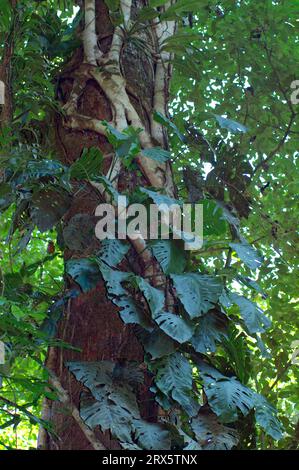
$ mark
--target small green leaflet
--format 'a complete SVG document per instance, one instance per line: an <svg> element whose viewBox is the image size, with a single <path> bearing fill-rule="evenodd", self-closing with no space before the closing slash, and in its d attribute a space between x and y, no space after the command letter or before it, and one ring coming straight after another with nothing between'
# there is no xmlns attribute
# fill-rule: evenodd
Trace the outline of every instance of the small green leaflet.
<svg viewBox="0 0 299 470"><path fill-rule="evenodd" d="M163 125L174 132L178 137L181 141L181 142L186 143L186 139L184 135L180 132L174 123L160 113L159 112L155 112L154 115L154 120L159 123Z"/></svg>
<svg viewBox="0 0 299 470"><path fill-rule="evenodd" d="M180 275L171 275L177 294L185 309L192 319L200 316L209 311L218 301L223 289L223 287L219 279L213 276L195 273L187 273Z"/></svg>
<svg viewBox="0 0 299 470"><path fill-rule="evenodd" d="M263 259L259 253L249 244L244 240L242 240L242 243L230 243L229 245L237 254L240 259L244 262L246 266L253 270L254 270L260 267L262 263Z"/></svg>
<svg viewBox="0 0 299 470"><path fill-rule="evenodd" d="M253 334L256 333L261 333L271 326L271 321L266 317L261 309L257 305L257 304L246 298L232 292L229 296L232 301L239 306L241 315L249 332Z"/></svg>
<svg viewBox="0 0 299 470"><path fill-rule="evenodd" d="M134 158L140 151L139 134L142 129L136 129L129 127L122 132L119 131L108 123L104 121L103 124L107 126L108 132L108 139L115 149L116 153L119 158Z"/></svg>
<svg viewBox="0 0 299 470"><path fill-rule="evenodd" d="M78 180L85 179L91 180L98 176L102 174L103 155L99 149L95 147L92 147L88 149L84 149L80 158L72 164L69 170L70 172L70 177Z"/></svg>
<svg viewBox="0 0 299 470"><path fill-rule="evenodd" d="M163 163L169 160L171 156L170 152L161 148L157 147L153 148L151 148L143 149L141 153L142 153L142 155L153 160Z"/></svg>
<svg viewBox="0 0 299 470"><path fill-rule="evenodd" d="M218 122L221 127L226 129L233 133L245 133L249 130L248 129L247 127L237 122L216 114L214 114L214 115Z"/></svg>

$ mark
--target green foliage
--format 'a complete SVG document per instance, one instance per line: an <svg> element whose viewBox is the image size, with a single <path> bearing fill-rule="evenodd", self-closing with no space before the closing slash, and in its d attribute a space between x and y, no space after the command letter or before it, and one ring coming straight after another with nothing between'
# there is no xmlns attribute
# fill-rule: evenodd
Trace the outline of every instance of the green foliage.
<svg viewBox="0 0 299 470"><path fill-rule="evenodd" d="M9 34L14 37L13 76L14 115L11 129L1 128L0 171L1 248L0 291L0 339L5 343L6 363L0 366L0 410L1 448L35 447L37 426L42 423L51 432L50 424L40 420L40 405L43 398L56 399L43 366L47 346L72 347L54 339L58 324L68 299L94 288L103 278L108 296L119 309L119 315L125 323L134 324L145 351L145 362L153 374L155 399L164 410L174 409L179 418L166 426L142 421L136 397L138 386L145 377L136 364L121 365L106 361L99 363L69 363L68 368L90 391L81 397L80 408L81 416L89 426L111 431L125 449L166 449L180 447L187 449L230 449L237 445L246 448L240 423L248 419L254 430L257 449L298 447L294 431L299 413L297 401L299 373L291 358L298 328L298 295L296 289L298 274L297 225L298 195L296 138L298 134L297 108L290 100L290 84L296 78L298 61L295 5L286 5L282 2L249 2L179 0L164 11L156 8L166 4L165 0L153 0L137 16L132 32L153 19L178 19L179 27L175 35L164 42L161 50L173 52L174 77L171 86L170 118L156 112L153 119L165 127L170 137L170 151L159 148L141 149L139 138L140 130L130 126L121 133L106 122L108 140L126 169L136 171L135 158L141 151L144 157L163 163L172 159L179 193L177 201L151 188L139 188L144 200L169 206L194 198L204 205L204 245L200 251L186 256L179 241L160 240L151 244L152 252L161 266L176 303L172 312L165 300L164 286L154 287L152 281L120 270L119 264L130 254L128 244L115 240L105 240L98 252L66 260L64 273L78 286L71 291L64 291L62 254L59 247L82 253L90 244L90 237L84 237L77 227L90 223L78 214L63 228L62 220L70 205L76 180L76 190L83 191L87 179L101 184L115 202L119 194L109 179L102 174L103 156L97 148L84 149L80 159L67 168L57 160L52 127L53 112L63 112L56 103L55 77L80 44L76 31L83 13L73 16L73 2L19 2L14 12L7 0L0 0L0 55ZM113 24L121 24L118 1L108 1ZM197 177L188 185L183 179L183 171L190 167ZM47 254L53 243L56 253Z"/></svg>
<svg viewBox="0 0 299 470"><path fill-rule="evenodd" d="M209 311L217 302L222 292L223 286L216 277L194 273L189 273L180 275L174 274L171 275L173 282L179 298L188 313L192 319L200 316Z"/></svg>

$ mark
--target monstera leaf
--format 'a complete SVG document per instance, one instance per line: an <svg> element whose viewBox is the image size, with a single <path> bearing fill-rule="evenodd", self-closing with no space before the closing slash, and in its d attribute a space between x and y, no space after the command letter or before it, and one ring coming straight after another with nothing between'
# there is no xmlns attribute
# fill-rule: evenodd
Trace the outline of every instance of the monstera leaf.
<svg viewBox="0 0 299 470"><path fill-rule="evenodd" d="M119 314L124 323L131 324L138 324L146 330L151 331L153 330L153 326L149 318L147 318L146 314L143 309L140 308L136 303L133 298L127 296L120 299L113 299L113 303L118 306L122 310L120 310Z"/></svg>
<svg viewBox="0 0 299 470"><path fill-rule="evenodd" d="M155 318L156 322L163 331L169 336L180 343L184 343L190 339L193 333L194 326L189 322L188 322L179 316L168 312L163 312Z"/></svg>
<svg viewBox="0 0 299 470"><path fill-rule="evenodd" d="M165 450L170 449L171 441L169 432L163 428L164 427L160 424L146 422L142 420L133 420L133 427L135 432L136 440L140 448L147 450Z"/></svg>
<svg viewBox="0 0 299 470"><path fill-rule="evenodd" d="M83 292L87 292L95 287L99 281L101 277L99 269L97 263L87 258L83 258L81 259L72 259L66 262L66 271L74 280L78 284L79 284Z"/></svg>
<svg viewBox="0 0 299 470"><path fill-rule="evenodd" d="M101 242L101 246L100 250L98 254L99 258L111 267L116 267L122 260L127 253L129 249L129 245L117 239L106 239Z"/></svg>
<svg viewBox="0 0 299 470"><path fill-rule="evenodd" d="M186 264L185 253L183 248L181 242L174 240L163 240L161 239L152 244L152 250L155 257L159 263L162 269L165 274L175 273L179 274L183 272Z"/></svg>
<svg viewBox="0 0 299 470"><path fill-rule="evenodd" d="M202 443L203 450L229 450L238 444L238 434L235 430L224 425L219 422L216 415L208 409L202 408L199 413L195 418L192 418L191 425L197 440Z"/></svg>
<svg viewBox="0 0 299 470"><path fill-rule="evenodd" d="M145 351L151 355L153 360L155 359L163 357L173 353L176 349L176 345L174 341L162 331L159 328L155 328L152 332L148 333L149 332L143 332L139 333L139 335L143 345Z"/></svg>
<svg viewBox="0 0 299 470"><path fill-rule="evenodd" d="M263 428L266 433L276 440L280 440L282 438L283 428L280 422L277 417L277 410L269 404L267 400L263 396L259 394L255 394L255 414L256 422Z"/></svg>
<svg viewBox="0 0 299 470"><path fill-rule="evenodd" d="M246 298L234 293L230 295L231 300L239 306L241 315L249 332L253 334L256 333L261 333L271 326L271 321L266 317L261 309L257 305L257 304Z"/></svg>
<svg viewBox="0 0 299 470"><path fill-rule="evenodd" d="M200 376L202 377L204 385L204 389L208 399L209 404L214 413L218 416L221 422L227 423L235 421L238 419L238 411L240 411L245 417L254 406L254 392L243 385L233 377L227 377L221 374L220 372L204 363L201 363L199 367Z"/></svg>
<svg viewBox="0 0 299 470"><path fill-rule="evenodd" d="M183 408L192 415L196 410L191 396L192 384L192 370L188 360L180 353L177 352L164 358L157 363L157 373L155 381L156 386L160 389L163 394L172 396L173 399L180 403Z"/></svg>
<svg viewBox="0 0 299 470"><path fill-rule="evenodd" d="M115 270L111 268L107 265L105 263L99 262L99 268L106 284L106 287L109 294L110 298L125 296L126 298L128 294L126 290L122 285L122 283L128 281L130 277L130 273Z"/></svg>
<svg viewBox="0 0 299 470"><path fill-rule="evenodd" d="M215 310L209 312L205 315L199 319L193 336L191 342L193 346L196 351L201 353L212 352L216 352L217 343L227 336L227 332L228 320L226 316L222 313Z"/></svg>
<svg viewBox="0 0 299 470"><path fill-rule="evenodd" d="M223 288L222 284L217 278L212 276L194 273L187 273L180 275L171 275L173 282L179 298L188 314L193 318L198 317L209 311L217 302L222 292Z"/></svg>
<svg viewBox="0 0 299 470"><path fill-rule="evenodd" d="M153 287L146 281L142 278L137 276L136 275L134 279L135 279L139 288L143 294L147 301L151 310L151 312L154 318L156 317L158 313L162 311L164 307L164 296L163 292L158 289Z"/></svg>

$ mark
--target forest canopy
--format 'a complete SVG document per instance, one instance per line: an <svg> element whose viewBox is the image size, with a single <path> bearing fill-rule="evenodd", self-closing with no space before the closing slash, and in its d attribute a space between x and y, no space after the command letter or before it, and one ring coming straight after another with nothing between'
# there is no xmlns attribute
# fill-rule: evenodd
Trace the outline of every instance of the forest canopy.
<svg viewBox="0 0 299 470"><path fill-rule="evenodd" d="M298 384L299 380L298 291L298 128L299 96L298 2L238 0L84 0L0 0L0 125L0 450L31 449L76 449L85 438L83 448L102 449L297 449L299 436ZM203 216L203 244L198 250L185 250L183 241L175 238L143 241L108 239L100 242L95 238L95 207L102 202L114 204L121 194L132 204L202 204ZM70 425L69 434L62 424L65 418Z"/></svg>

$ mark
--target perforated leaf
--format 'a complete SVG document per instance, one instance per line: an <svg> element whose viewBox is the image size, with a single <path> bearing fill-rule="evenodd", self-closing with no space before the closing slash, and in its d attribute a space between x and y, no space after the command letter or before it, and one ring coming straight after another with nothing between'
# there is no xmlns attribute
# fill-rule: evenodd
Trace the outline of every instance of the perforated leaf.
<svg viewBox="0 0 299 470"><path fill-rule="evenodd" d="M155 383L156 385L166 396L169 395L178 402L185 408L188 404L192 407L191 391L192 387L192 369L187 359L180 353L177 352L164 358L157 364L158 368ZM189 397L189 403L187 402Z"/></svg>
<svg viewBox="0 0 299 470"><path fill-rule="evenodd" d="M196 351L201 353L212 352L216 352L217 343L227 336L227 332L228 320L226 316L220 312L215 311L211 311L199 319L193 336L191 342L193 346Z"/></svg>
<svg viewBox="0 0 299 470"><path fill-rule="evenodd" d="M156 288L152 286L146 281L142 278L137 276L135 278L139 288L144 295L150 307L154 319L156 315L163 310L164 306L164 296L163 292Z"/></svg>
<svg viewBox="0 0 299 470"><path fill-rule="evenodd" d="M263 428L266 433L276 440L282 439L283 427L281 423L277 417L277 411L263 396L259 394L255 394L255 414L256 422Z"/></svg>
<svg viewBox="0 0 299 470"><path fill-rule="evenodd" d="M186 263L185 252L181 242L174 240L158 240L152 244L152 250L155 257L158 261L165 274L176 273L183 273Z"/></svg>
<svg viewBox="0 0 299 470"><path fill-rule="evenodd" d="M121 296L127 296L128 294L126 290L122 285L123 282L128 281L130 277L130 273L115 270L106 265L105 263L99 262L99 268L103 277L105 281L108 292L110 297Z"/></svg>
<svg viewBox="0 0 299 470"><path fill-rule="evenodd" d="M219 418L221 422L229 423L238 420L238 411L240 411L245 417L254 406L254 392L243 385L234 377L227 377L221 374L220 372L204 363L201 363L199 367L200 376L202 377L204 385L204 389L207 396L209 405L213 411Z"/></svg>
<svg viewBox="0 0 299 470"><path fill-rule="evenodd" d="M169 432L160 424L153 423L149 423L142 420L133 420L133 427L135 431L136 440L138 444L142 449L149 450L165 450L170 449L171 441Z"/></svg>
<svg viewBox="0 0 299 470"><path fill-rule="evenodd" d="M210 310L217 302L222 292L223 287L218 278L212 276L194 273L188 273L180 275L171 275L179 298L191 318L199 317Z"/></svg>
<svg viewBox="0 0 299 470"><path fill-rule="evenodd" d="M163 312L155 318L156 322L163 331L169 336L180 343L184 343L190 339L193 333L194 328L190 321L188 322L179 316L168 312Z"/></svg>
<svg viewBox="0 0 299 470"><path fill-rule="evenodd" d="M196 437L196 439L203 443L203 450L229 450L238 444L238 434L235 430L220 423L214 413L209 410L201 410L196 418L192 418L191 425Z"/></svg>
<svg viewBox="0 0 299 470"><path fill-rule="evenodd" d="M117 239L106 239L101 242L101 247L98 255L100 259L112 267L116 267L122 260L127 253L129 249L129 245Z"/></svg>
<svg viewBox="0 0 299 470"><path fill-rule="evenodd" d="M72 259L66 262L66 271L74 280L78 284L79 284L83 292L87 292L95 287L101 278L101 274L97 263L91 260L86 258L80 259Z"/></svg>
<svg viewBox="0 0 299 470"><path fill-rule="evenodd" d="M147 330L152 331L153 327L151 322L149 318L147 318L146 314L140 307L136 305L136 302L132 299L128 297L124 297L120 299L113 299L113 302L121 309L119 314L124 323L131 324L138 324Z"/></svg>

